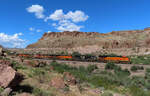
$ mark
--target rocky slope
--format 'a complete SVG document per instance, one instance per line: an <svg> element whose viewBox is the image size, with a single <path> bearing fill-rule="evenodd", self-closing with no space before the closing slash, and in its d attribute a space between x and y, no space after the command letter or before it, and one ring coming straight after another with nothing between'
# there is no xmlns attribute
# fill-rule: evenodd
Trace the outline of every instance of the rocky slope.
<svg viewBox="0 0 150 96"><path fill-rule="evenodd" d="M98 51L102 49L120 49L127 48L125 49L141 48L150 48L150 28L146 28L143 30L138 30L120 31L115 31L108 33L104 34L96 32L75 32L77 31L71 32L57 32L45 33L42 38L38 40L39 41L35 43L27 46L27 48L53 48L58 49L56 48L71 49L80 49L84 50L88 49L92 51L89 52Z"/></svg>
<svg viewBox="0 0 150 96"><path fill-rule="evenodd" d="M81 46L83 47L89 45L98 45L99 47L108 48L125 48L142 47L150 47L150 28L147 28L143 30L124 31L114 31L109 33L103 34L95 32L75 32L77 31L71 32L57 32L45 33L41 39L37 42L33 44L27 46L27 48L72 48Z"/></svg>

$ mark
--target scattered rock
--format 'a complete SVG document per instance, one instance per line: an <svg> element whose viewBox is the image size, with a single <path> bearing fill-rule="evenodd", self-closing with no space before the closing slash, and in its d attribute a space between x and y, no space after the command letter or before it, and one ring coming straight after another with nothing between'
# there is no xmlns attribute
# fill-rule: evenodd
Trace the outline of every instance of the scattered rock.
<svg viewBox="0 0 150 96"><path fill-rule="evenodd" d="M24 60L24 64L32 67L37 67L39 64L39 62L35 60Z"/></svg>
<svg viewBox="0 0 150 96"><path fill-rule="evenodd" d="M56 76L58 77L53 77L50 82L50 84L53 88L54 87L58 89L63 88L65 88L65 84L63 78L61 77Z"/></svg>
<svg viewBox="0 0 150 96"><path fill-rule="evenodd" d="M6 65L0 64L0 86L6 88L15 77L16 71L12 68Z"/></svg>
<svg viewBox="0 0 150 96"><path fill-rule="evenodd" d="M6 88L0 95L1 96L9 96L9 95L12 90L11 88Z"/></svg>
<svg viewBox="0 0 150 96"><path fill-rule="evenodd" d="M54 69L54 67L52 66L50 66L50 71L53 71Z"/></svg>
<svg viewBox="0 0 150 96"><path fill-rule="evenodd" d="M66 81L68 85L75 85L76 84L76 80L74 76L70 73L68 72L64 72L64 78Z"/></svg>
<svg viewBox="0 0 150 96"><path fill-rule="evenodd" d="M27 93L23 92L25 93L18 94L17 96L33 96L31 94Z"/></svg>
<svg viewBox="0 0 150 96"><path fill-rule="evenodd" d="M10 66L8 65L11 65L11 62L7 60L0 60L0 64L6 65Z"/></svg>

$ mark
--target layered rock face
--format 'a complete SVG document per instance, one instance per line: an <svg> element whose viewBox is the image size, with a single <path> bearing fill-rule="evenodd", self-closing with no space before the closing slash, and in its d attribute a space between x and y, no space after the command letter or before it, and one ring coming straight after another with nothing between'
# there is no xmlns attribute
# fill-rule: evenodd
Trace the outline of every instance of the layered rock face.
<svg viewBox="0 0 150 96"><path fill-rule="evenodd" d="M36 51L45 53L49 54L50 53L55 53L59 52L66 51L70 53L77 51L83 53L94 53L94 52L99 54L98 52L102 53L100 52L106 53L104 52L110 53L114 52L115 54L122 55L130 55L134 53L139 52L139 50L134 50L132 49L140 48L141 53L139 54L148 54L143 52L149 52L146 50L150 50L150 28L147 28L143 30L136 30L118 31L114 31L107 33L89 32L76 32L78 31L70 32L55 32L45 33L42 38L38 40L39 41L35 43L27 46L28 47L24 50L25 52L29 51L29 53L30 53L36 50ZM128 49L128 54L126 53L127 51Z"/></svg>
<svg viewBox="0 0 150 96"><path fill-rule="evenodd" d="M95 32L75 32L77 31L71 32L57 32L45 33L41 39L37 42L33 44L27 46L27 48L69 48L82 47L90 45L98 45L99 47L106 48L125 48L142 47L150 47L150 28L147 28L143 30L124 31L114 31L109 33L103 34Z"/></svg>

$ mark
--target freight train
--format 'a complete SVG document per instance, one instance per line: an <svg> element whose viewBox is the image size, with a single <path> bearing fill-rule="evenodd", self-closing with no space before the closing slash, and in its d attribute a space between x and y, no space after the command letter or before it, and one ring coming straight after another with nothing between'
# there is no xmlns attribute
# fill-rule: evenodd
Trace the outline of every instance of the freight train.
<svg viewBox="0 0 150 96"><path fill-rule="evenodd" d="M22 58L26 58L39 59L43 59L58 60L65 60L76 61L80 61L95 62L102 62L106 63L108 62L121 63L125 63L130 64L131 62L129 57L123 56L114 56L102 55L98 56L86 55L55 55L41 54L37 54L33 55L29 54L18 54L16 55Z"/></svg>

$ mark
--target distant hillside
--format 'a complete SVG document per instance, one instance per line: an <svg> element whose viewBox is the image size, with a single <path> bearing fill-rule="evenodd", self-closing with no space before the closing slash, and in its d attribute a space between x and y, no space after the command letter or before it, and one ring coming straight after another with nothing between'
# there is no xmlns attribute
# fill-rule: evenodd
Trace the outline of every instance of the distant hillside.
<svg viewBox="0 0 150 96"><path fill-rule="evenodd" d="M94 52L98 51L102 49L122 49L122 48L129 49L133 49L138 47L139 48L150 48L150 28L146 28L143 30L137 30L119 31L115 31L104 34L96 32L76 32L78 31L70 32L55 32L45 33L42 38L38 40L39 41L35 43L27 46L27 49L38 48L55 48L72 49L81 49L81 51L87 50L89 48L88 52Z"/></svg>
<svg viewBox="0 0 150 96"><path fill-rule="evenodd" d="M33 44L27 46L27 48L66 48L83 47L89 45L98 45L99 47L108 48L125 48L142 47L150 47L150 28L147 28L143 30L124 31L114 31L109 33L103 34L95 32L61 32L57 32L45 33L41 39L37 42Z"/></svg>

